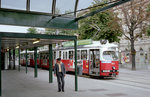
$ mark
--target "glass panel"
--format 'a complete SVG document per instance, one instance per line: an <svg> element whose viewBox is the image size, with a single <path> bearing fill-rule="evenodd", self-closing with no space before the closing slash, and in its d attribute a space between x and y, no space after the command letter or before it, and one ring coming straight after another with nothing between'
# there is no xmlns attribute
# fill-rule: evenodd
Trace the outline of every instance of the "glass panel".
<svg viewBox="0 0 150 97"><path fill-rule="evenodd" d="M104 51L103 53L103 57L105 60L114 61L114 60L118 60L118 57L115 51Z"/></svg>
<svg viewBox="0 0 150 97"><path fill-rule="evenodd" d="M87 8L93 5L92 2L93 4L94 0L79 0L77 10L79 10ZM81 16L86 12L88 11L86 10L81 11L77 12L77 16Z"/></svg>
<svg viewBox="0 0 150 97"><path fill-rule="evenodd" d="M55 14L62 14L70 12L73 12L74 11L75 3L76 0L56 0L56 9ZM72 13L71 15L73 15Z"/></svg>
<svg viewBox="0 0 150 97"><path fill-rule="evenodd" d="M73 51L69 51L69 59L71 59L72 61L73 57Z"/></svg>
<svg viewBox="0 0 150 97"><path fill-rule="evenodd" d="M90 6L92 6L92 2L94 2L94 0L79 0L78 5L77 11L78 10L88 8Z"/></svg>
<svg viewBox="0 0 150 97"><path fill-rule="evenodd" d="M2 3L1 7L3 8L16 9L22 10L26 10L26 0L1 0L1 5Z"/></svg>
<svg viewBox="0 0 150 97"><path fill-rule="evenodd" d="M33 11L42 12L51 13L52 11L52 1L54 0L30 0L30 10Z"/></svg>
<svg viewBox="0 0 150 97"><path fill-rule="evenodd" d="M61 58L61 51L59 51L59 58Z"/></svg>

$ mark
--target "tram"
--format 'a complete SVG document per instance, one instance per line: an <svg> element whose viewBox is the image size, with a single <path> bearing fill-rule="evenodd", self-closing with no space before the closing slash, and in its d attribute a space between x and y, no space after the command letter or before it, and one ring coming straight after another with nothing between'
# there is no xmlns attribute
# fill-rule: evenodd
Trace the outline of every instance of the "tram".
<svg viewBox="0 0 150 97"><path fill-rule="evenodd" d="M27 51L27 63L28 63L27 66L34 67L35 66L34 59L34 51ZM26 52L24 51L23 50L20 54L21 60L20 59L20 63L22 66L26 66ZM39 54L37 54L37 64L39 68L40 66Z"/></svg>
<svg viewBox="0 0 150 97"><path fill-rule="evenodd" d="M89 40L84 40L78 41L77 54L77 65L79 69L80 67L80 73L81 71L83 75L84 74L95 76L103 76L107 77L111 76L115 76L119 74L119 69L118 52L118 46L115 44L110 43L102 44L98 41L92 41L91 39ZM75 62L74 57L74 50L73 43L71 40L70 42L66 42L62 44L64 45L60 47L58 46L54 49L53 50L53 67L55 62L56 64L56 59L59 58L63 59L62 60L62 64L63 62L66 68L66 71L70 71L74 72L75 71L75 67L74 62ZM48 50L44 50L39 52L41 62L40 67L49 69Z"/></svg>

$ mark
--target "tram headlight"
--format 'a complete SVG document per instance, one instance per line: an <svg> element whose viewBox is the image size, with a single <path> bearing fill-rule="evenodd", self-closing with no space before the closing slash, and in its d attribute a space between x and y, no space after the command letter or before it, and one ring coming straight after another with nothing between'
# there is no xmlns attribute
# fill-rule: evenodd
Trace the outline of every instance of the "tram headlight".
<svg viewBox="0 0 150 97"><path fill-rule="evenodd" d="M104 70L101 72L110 72L110 70Z"/></svg>
<svg viewBox="0 0 150 97"><path fill-rule="evenodd" d="M115 67L113 65L112 69L115 70Z"/></svg>

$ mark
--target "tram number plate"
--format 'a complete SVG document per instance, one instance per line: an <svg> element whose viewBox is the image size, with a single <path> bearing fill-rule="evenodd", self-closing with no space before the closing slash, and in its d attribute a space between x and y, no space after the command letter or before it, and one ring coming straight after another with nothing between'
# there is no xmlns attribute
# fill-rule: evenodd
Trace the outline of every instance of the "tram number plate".
<svg viewBox="0 0 150 97"><path fill-rule="evenodd" d="M112 71L115 72L115 70Z"/></svg>

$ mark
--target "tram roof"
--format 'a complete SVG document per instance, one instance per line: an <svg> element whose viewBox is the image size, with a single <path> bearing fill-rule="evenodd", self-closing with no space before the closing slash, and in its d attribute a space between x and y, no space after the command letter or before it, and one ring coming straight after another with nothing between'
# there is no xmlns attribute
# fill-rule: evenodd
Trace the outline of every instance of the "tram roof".
<svg viewBox="0 0 150 97"><path fill-rule="evenodd" d="M22 33L12 33L4 32L0 32L1 42L3 50L4 49L13 49L18 47L19 45L19 48L24 49L28 48L39 47L50 44L58 43L67 41L76 40L77 38L76 36L62 35L52 35L42 34L38 34ZM39 42L34 44L33 42L35 42L37 41Z"/></svg>
<svg viewBox="0 0 150 97"><path fill-rule="evenodd" d="M118 46L118 45L114 43L109 43L108 40L106 44L101 44L100 41L92 41L92 44L84 45L78 45L78 49L85 48L93 49L96 48L94 49L99 48L106 48L113 47L117 48ZM73 49L73 46L69 46L71 47L61 47L57 49Z"/></svg>
<svg viewBox="0 0 150 97"><path fill-rule="evenodd" d="M78 45L78 49L93 49L106 48L118 48L118 45L115 43L109 43L108 40L106 44L101 44L100 41L92 41L92 43L87 45ZM67 49L69 50L72 49L70 50L74 49L74 46L62 47L64 46L61 47L53 48L53 50L67 50ZM48 50L48 48L44 49L39 50L39 52L47 52Z"/></svg>

